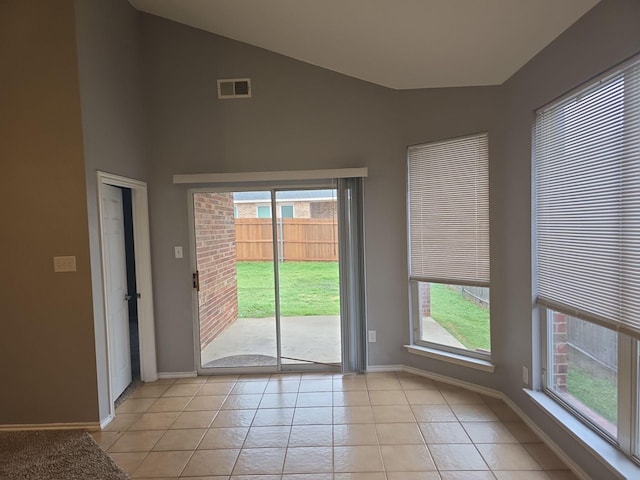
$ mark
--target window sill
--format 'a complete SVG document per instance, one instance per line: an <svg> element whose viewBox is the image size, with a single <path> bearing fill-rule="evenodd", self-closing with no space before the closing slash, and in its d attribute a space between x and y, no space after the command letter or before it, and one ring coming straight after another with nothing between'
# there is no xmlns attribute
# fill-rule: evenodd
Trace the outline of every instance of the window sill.
<svg viewBox="0 0 640 480"><path fill-rule="evenodd" d="M442 361L491 373L493 373L495 368L494 364L489 361L475 358L453 353L426 347L415 345L405 345L409 353L427 357Z"/></svg>
<svg viewBox="0 0 640 480"><path fill-rule="evenodd" d="M523 389L535 404L545 411L548 415L580 444L588 450L614 473L621 478L640 478L640 467L628 457L576 418L555 401L543 392Z"/></svg>

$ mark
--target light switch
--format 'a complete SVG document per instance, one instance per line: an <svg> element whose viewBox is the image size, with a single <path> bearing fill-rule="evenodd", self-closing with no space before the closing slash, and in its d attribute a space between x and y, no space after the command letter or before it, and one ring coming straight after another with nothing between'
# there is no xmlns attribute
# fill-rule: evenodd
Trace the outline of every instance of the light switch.
<svg viewBox="0 0 640 480"><path fill-rule="evenodd" d="M54 272L77 272L76 265L76 256L55 256L53 258L54 268Z"/></svg>
<svg viewBox="0 0 640 480"><path fill-rule="evenodd" d="M183 247L181 246L174 246L174 250L175 258L178 259L183 258Z"/></svg>

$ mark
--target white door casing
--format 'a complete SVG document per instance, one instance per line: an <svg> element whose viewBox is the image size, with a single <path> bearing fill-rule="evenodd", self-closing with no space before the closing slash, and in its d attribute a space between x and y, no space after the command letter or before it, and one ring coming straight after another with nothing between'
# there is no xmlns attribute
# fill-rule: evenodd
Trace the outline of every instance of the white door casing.
<svg viewBox="0 0 640 480"><path fill-rule="evenodd" d="M140 374L142 382L155 382L158 378L156 355L153 296L147 186L146 182L97 170L98 204L100 230L102 286L102 300L93 306L104 312L104 336L100 335L100 327L96 331L96 340L104 345L106 353L103 366L107 374L107 384L99 384L99 403L108 405L108 416L101 418L101 427L104 428L115 416L114 400L118 395L113 395L111 367L111 347L109 322L107 313L108 307L106 299L109 295L107 288L106 266L107 262L104 235L105 230L104 223L103 189L108 186L113 186L132 189L134 252L136 272L138 323L140 358ZM96 353L100 352L96 346Z"/></svg>
<svg viewBox="0 0 640 480"><path fill-rule="evenodd" d="M106 306L110 355L111 395L111 400L116 400L132 381L131 368L128 305L126 298L127 293L127 282L125 248L123 203L121 189L110 185L104 185L102 191L104 240L105 272Z"/></svg>

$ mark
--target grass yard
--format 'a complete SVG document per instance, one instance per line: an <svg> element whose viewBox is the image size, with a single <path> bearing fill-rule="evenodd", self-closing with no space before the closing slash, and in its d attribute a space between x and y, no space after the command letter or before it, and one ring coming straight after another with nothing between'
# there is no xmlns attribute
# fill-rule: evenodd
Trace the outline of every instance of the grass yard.
<svg viewBox="0 0 640 480"><path fill-rule="evenodd" d="M474 350L478 348L490 350L489 315L489 310L480 307L474 303L467 300L458 293L444 285L432 283L430 289L431 317L464 345L467 349Z"/></svg>
<svg viewBox="0 0 640 480"><path fill-rule="evenodd" d="M338 262L287 262L280 264L279 270L280 282L281 316L339 315L340 311ZM237 271L239 314L239 318L259 318L275 316L273 265L271 262L237 262Z"/></svg>
<svg viewBox="0 0 640 480"><path fill-rule="evenodd" d="M280 281L281 315L286 316L338 315L340 311L338 262L285 262L279 267ZM472 350L478 348L490 350L489 331L489 312L464 298L458 293L441 284L431 284L431 316L468 348ZM273 266L271 262L237 262L239 318L262 318L275 316Z"/></svg>
<svg viewBox="0 0 640 480"><path fill-rule="evenodd" d="M580 368L575 366L568 369L567 382L567 392L595 412L614 424L617 422L617 387L613 382L605 378L595 376Z"/></svg>

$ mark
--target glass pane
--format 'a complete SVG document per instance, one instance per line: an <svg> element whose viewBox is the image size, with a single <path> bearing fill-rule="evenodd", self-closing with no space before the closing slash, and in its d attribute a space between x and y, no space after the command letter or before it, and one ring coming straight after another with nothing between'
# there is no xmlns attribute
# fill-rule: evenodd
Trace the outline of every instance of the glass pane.
<svg viewBox="0 0 640 480"><path fill-rule="evenodd" d="M259 205L261 206L257 206L257 217L260 218L271 218L271 206L269 205Z"/></svg>
<svg viewBox="0 0 640 480"><path fill-rule="evenodd" d="M280 300L282 365L340 364L341 360L340 304L337 220L337 198L335 189L322 190L276 191L276 203L288 202L278 209L277 238L279 257L279 286Z"/></svg>
<svg viewBox="0 0 640 480"><path fill-rule="evenodd" d="M617 433L617 390L618 376L617 372L618 346L617 333L601 326L569 316L559 312L548 310L551 343L549 352L551 367L549 371L549 388L578 412L615 438Z"/></svg>
<svg viewBox="0 0 640 480"><path fill-rule="evenodd" d="M291 205L283 205L280 207L281 217L284 218L294 218L294 207Z"/></svg>
<svg viewBox="0 0 640 480"><path fill-rule="evenodd" d="M273 248L273 231L270 218L258 218L257 202L269 201L271 193L267 191L256 192L194 193L194 217L197 267L201 286L198 294L200 333L201 365L206 368L272 366L277 366Z"/></svg>
<svg viewBox="0 0 640 480"><path fill-rule="evenodd" d="M441 345L486 354L490 353L490 310L489 287L471 287L422 282L418 282L419 302L420 340Z"/></svg>

